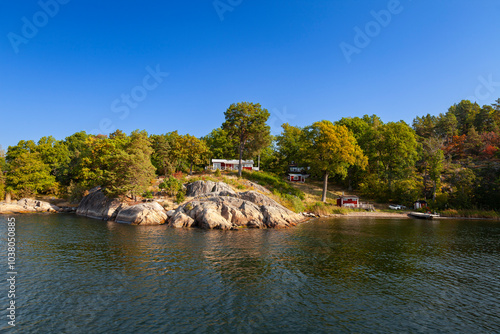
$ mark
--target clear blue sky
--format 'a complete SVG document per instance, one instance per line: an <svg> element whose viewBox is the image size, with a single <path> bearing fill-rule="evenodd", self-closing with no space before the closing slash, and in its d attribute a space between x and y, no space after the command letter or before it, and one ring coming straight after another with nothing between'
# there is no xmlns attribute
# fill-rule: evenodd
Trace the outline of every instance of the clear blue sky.
<svg viewBox="0 0 500 334"><path fill-rule="evenodd" d="M118 128L128 133L138 128L158 134L176 130L198 136L205 135L223 123L225 110L231 103L243 101L257 102L270 111L272 132L279 133L282 121L301 126L323 119L334 121L342 117L378 114L385 122L403 120L411 124L416 115L445 113L449 106L465 98L475 99L481 105L490 104L500 96L500 2L496 0L472 1L468 0L440 1L406 0L396 1L264 1L260 0L130 1L117 2L64 0L56 8L53 0L40 0L48 5L44 12L38 1L2 1L0 5L0 143L4 149L22 139L28 140L50 135L60 139L79 131L110 133ZM358 36L355 27L370 35L368 41ZM147 73L156 71L158 66L161 73L157 81ZM390 15L381 15L377 24L371 11ZM350 46L349 56L345 56L345 45ZM494 81L487 88L482 81Z"/></svg>

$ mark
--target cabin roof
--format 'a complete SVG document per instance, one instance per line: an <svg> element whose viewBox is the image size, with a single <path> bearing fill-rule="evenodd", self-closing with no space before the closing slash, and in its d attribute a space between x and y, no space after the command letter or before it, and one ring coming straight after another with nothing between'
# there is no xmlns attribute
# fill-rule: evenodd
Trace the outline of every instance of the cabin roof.
<svg viewBox="0 0 500 334"><path fill-rule="evenodd" d="M212 163L218 163L235 164L239 164L239 160L235 160L221 159L212 159ZM252 164L255 162L252 160L242 160L242 163L245 164Z"/></svg>

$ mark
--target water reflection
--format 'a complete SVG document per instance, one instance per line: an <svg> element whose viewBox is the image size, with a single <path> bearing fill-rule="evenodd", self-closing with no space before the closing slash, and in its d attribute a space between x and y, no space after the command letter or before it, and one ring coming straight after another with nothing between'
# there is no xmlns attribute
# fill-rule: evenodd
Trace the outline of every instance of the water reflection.
<svg viewBox="0 0 500 334"><path fill-rule="evenodd" d="M87 219L71 215L18 215L20 284L19 309L23 326L13 332L53 332L94 333L114 331L124 333L147 332L242 332L430 332L435 331L498 332L500 283L500 227L498 223L479 221L442 221L438 223L412 220L354 219L317 220L288 230L205 231L196 229L173 229L162 226L133 226ZM0 217L3 234L6 222ZM1 294L0 300L3 304L7 297Z"/></svg>

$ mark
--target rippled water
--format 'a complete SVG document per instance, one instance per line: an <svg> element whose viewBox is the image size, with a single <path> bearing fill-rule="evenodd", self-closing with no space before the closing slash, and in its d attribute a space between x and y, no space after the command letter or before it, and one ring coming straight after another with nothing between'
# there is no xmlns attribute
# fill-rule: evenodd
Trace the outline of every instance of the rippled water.
<svg viewBox="0 0 500 334"><path fill-rule="evenodd" d="M422 332L500 332L500 222L450 220L435 222L413 220L352 218L314 221L286 230L209 231L121 225L69 215L17 215L18 275L16 284L17 326L11 329L7 324L7 283L1 286L1 331L8 329L14 333L199 333L323 333L356 332L379 333ZM1 248L5 254L6 216L0 217L2 237ZM6 260L4 255L0 268L6 277Z"/></svg>

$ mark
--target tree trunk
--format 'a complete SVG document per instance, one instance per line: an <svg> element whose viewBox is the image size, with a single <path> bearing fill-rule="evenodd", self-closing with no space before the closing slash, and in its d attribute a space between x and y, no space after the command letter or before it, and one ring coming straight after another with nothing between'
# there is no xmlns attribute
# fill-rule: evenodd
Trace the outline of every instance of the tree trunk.
<svg viewBox="0 0 500 334"><path fill-rule="evenodd" d="M435 179L433 182L433 189L432 198L434 202L436 198L436 191L437 183Z"/></svg>
<svg viewBox="0 0 500 334"><path fill-rule="evenodd" d="M328 174L329 173L325 172L324 177L323 187L322 202L326 202L327 195L328 179Z"/></svg>
<svg viewBox="0 0 500 334"><path fill-rule="evenodd" d="M191 162L190 169L190 175L192 175L193 166L193 162Z"/></svg>
<svg viewBox="0 0 500 334"><path fill-rule="evenodd" d="M243 147L240 143L239 154L239 162L238 177L241 177L242 175L242 157Z"/></svg>

